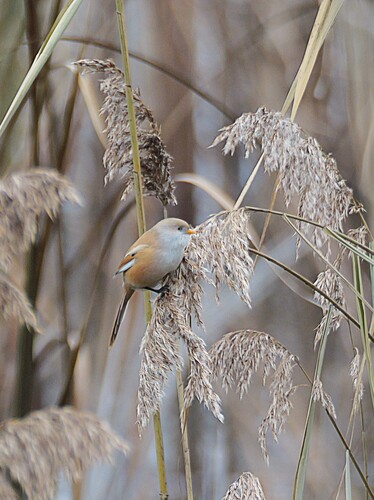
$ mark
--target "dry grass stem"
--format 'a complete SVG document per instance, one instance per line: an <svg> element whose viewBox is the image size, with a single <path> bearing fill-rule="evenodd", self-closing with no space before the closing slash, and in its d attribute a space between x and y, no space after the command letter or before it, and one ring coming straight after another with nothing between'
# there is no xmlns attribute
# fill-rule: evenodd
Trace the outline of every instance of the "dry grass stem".
<svg viewBox="0 0 374 500"><path fill-rule="evenodd" d="M115 435L110 429L108 425L92 414L78 411L72 408L51 408L33 413L21 420L11 420L3 422L0 426L0 468L3 472L8 473L12 481L19 484L30 500L48 500L55 497L57 486L62 472L68 480L77 481L87 468L97 461L109 461L114 450L117 449L124 453L127 453L127 446L122 439Z"/></svg>
<svg viewBox="0 0 374 500"><path fill-rule="evenodd" d="M311 220L336 230L342 230L343 223L350 212L355 210L353 203L352 190L348 187L338 171L336 163L332 156L324 153L315 138L306 136L298 125L278 112L270 111L263 107L252 113L247 113L240 116L233 124L223 128L211 146L217 145L220 141L226 141L223 150L224 154L233 153L240 142L244 145L246 158L258 144L264 155L264 170L269 173L278 171L280 176L280 185L283 190L285 203L287 207L295 194L299 197L298 208L298 215L303 218ZM307 234L312 232L312 241L317 247L321 247L326 241L327 237L320 229L300 223Z"/></svg>
<svg viewBox="0 0 374 500"><path fill-rule="evenodd" d="M40 329L36 317L28 300L24 293L8 280L10 279L0 271L0 313L5 319L16 318L20 323L24 323L35 331L40 333Z"/></svg>
<svg viewBox="0 0 374 500"><path fill-rule="evenodd" d="M270 429L275 441L285 425L286 418L289 414L292 407L291 398L295 390L292 378L295 358L282 344L268 334L250 330L242 330L229 333L213 345L210 351L213 368L213 378L221 378L223 388L227 391L235 386L241 398L247 393L253 373L257 373L261 364L263 368L263 383L265 384L269 376L271 376L269 391L271 399L270 407L259 428L259 441L265 460L268 461L266 438L267 433Z"/></svg>
<svg viewBox="0 0 374 500"><path fill-rule="evenodd" d="M25 251L35 239L38 219L45 212L52 218L56 215L61 205L65 201L79 203L80 199L74 187L62 176L53 170L37 168L25 173L14 174L0 181L0 250L2 257L0 267L6 270L16 256Z"/></svg>
<svg viewBox="0 0 374 500"><path fill-rule="evenodd" d="M132 190L134 174L130 130L127 105L125 84L123 72L110 60L103 61L86 59L73 63L85 72L101 72L107 74L99 87L105 96L102 112L106 115L106 129L108 136L108 147L104 154L103 160L104 166L107 171L106 182L111 180L119 174L124 184L123 199ZM133 94L136 116L136 120L144 195L157 197L163 205L176 204L174 193L175 186L170 173L172 162L172 158L167 152L164 144L160 136L160 130L154 120L152 113L141 100L139 92L134 90Z"/></svg>
<svg viewBox="0 0 374 500"><path fill-rule="evenodd" d="M233 483L230 486L222 500L265 500L265 497L262 488L261 484L258 478L249 472L245 472Z"/></svg>
<svg viewBox="0 0 374 500"><path fill-rule="evenodd" d="M312 395L313 401L319 401L322 405L330 414L332 416L336 419L336 414L335 409L330 396L324 391L322 383L320 379L316 378L313 383L312 391Z"/></svg>

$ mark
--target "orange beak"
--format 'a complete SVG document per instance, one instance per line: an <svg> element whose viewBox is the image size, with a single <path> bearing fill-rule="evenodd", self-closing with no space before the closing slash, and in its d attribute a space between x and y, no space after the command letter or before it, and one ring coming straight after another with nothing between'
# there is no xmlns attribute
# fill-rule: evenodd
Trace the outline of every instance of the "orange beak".
<svg viewBox="0 0 374 500"><path fill-rule="evenodd" d="M187 234L192 235L192 234L196 234L196 230L195 229L191 229L191 228L187 230Z"/></svg>

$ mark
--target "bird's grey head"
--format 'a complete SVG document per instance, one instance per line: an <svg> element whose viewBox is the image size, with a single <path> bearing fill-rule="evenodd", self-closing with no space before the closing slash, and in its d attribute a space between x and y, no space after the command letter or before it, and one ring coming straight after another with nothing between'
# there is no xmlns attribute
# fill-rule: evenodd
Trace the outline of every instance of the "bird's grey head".
<svg viewBox="0 0 374 500"><path fill-rule="evenodd" d="M185 221L181 219L175 218L169 218L161 220L158 224L156 224L155 228L162 230L160 234L162 234L164 238L168 240L171 246L185 248L189 241L190 235L195 234L194 230L190 228L189 224Z"/></svg>

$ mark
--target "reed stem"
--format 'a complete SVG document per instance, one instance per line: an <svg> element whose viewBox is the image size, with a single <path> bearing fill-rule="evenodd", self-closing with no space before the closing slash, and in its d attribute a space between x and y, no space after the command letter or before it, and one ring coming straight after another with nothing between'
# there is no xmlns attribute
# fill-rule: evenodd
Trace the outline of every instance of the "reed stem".
<svg viewBox="0 0 374 500"><path fill-rule="evenodd" d="M140 236L145 232L146 228L142 189L142 178L135 113L130 71L124 12L122 0L116 0L116 6L117 16L121 45L126 93L133 158L134 172L134 189L136 201L138 230ZM160 495L160 500L167 500L168 496L163 440L160 412L158 410L154 417L154 430L159 479ZM145 291L145 313L147 325L150 321L152 316L152 308L150 300L150 291Z"/></svg>

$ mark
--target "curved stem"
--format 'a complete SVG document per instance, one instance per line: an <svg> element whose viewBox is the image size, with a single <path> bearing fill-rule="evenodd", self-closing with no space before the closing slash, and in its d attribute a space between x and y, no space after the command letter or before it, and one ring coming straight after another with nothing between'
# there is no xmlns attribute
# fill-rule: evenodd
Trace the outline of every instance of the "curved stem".
<svg viewBox="0 0 374 500"><path fill-rule="evenodd" d="M356 326L360 329L360 325L358 321L346 311L333 299L327 294L320 289L313 283L303 276L276 259L258 250L251 248L250 251L260 257L262 257L280 267L304 283L327 300L337 309L350 321Z"/></svg>

